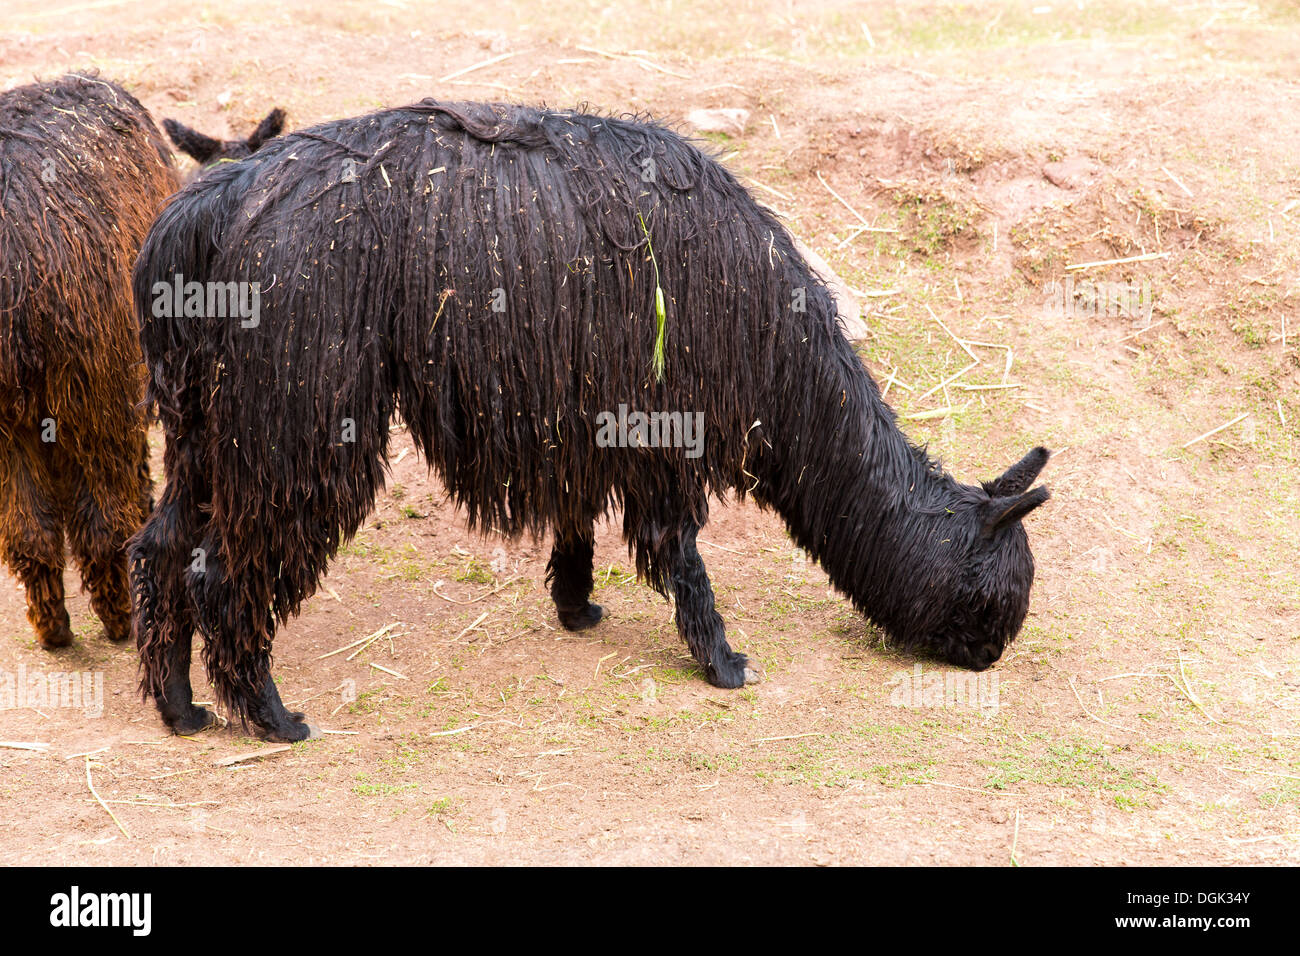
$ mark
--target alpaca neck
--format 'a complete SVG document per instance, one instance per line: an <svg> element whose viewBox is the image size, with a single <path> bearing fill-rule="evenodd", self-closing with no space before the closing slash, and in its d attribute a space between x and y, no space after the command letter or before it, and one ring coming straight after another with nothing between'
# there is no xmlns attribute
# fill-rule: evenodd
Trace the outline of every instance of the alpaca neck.
<svg viewBox="0 0 1300 956"><path fill-rule="evenodd" d="M874 382L846 342L821 354L805 353L807 361L797 363L780 394L799 397L772 417L772 427L763 433L772 446L764 446L755 496L782 515L796 543L819 561L837 588L849 595L859 610L895 635L912 629L918 587L933 588L939 600L956 558L946 547L954 511L948 508L960 498L962 488L898 429Z"/></svg>

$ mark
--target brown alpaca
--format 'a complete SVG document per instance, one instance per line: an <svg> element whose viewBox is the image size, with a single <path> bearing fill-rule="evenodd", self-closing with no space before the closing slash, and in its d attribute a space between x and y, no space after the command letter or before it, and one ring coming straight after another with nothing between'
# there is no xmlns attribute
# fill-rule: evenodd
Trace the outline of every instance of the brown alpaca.
<svg viewBox="0 0 1300 956"><path fill-rule="evenodd" d="M108 638L119 642L130 635L130 605L124 547L152 509L139 330L131 309L131 266L153 218L180 184L169 149L146 109L120 86L94 76L70 74L58 80L25 86L0 94L0 555L26 588L29 619L43 648L65 647L74 640L64 602L65 537ZM276 109L249 139L222 142L202 137L214 157L248 156L283 122L283 112Z"/></svg>
<svg viewBox="0 0 1300 956"><path fill-rule="evenodd" d="M179 184L166 146L145 108L121 87L93 76L69 75L0 93L0 533L0 555L26 588L29 620L46 649L68 645L73 637L64 601L65 538L109 640L121 641L131 633L124 545L152 508L148 474L143 369L130 289L131 264L156 213Z"/></svg>

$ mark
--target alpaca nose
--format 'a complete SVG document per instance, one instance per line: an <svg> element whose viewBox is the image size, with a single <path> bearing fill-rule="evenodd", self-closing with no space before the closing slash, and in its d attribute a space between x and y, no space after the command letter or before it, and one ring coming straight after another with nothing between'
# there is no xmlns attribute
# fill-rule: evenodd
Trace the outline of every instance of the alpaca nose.
<svg viewBox="0 0 1300 956"><path fill-rule="evenodd" d="M1001 655L1003 648L1001 644L994 642L972 642L958 645L954 648L949 658L953 664L978 672L985 670L998 660Z"/></svg>
<svg viewBox="0 0 1300 956"><path fill-rule="evenodd" d="M973 669L979 671L985 670L999 659L1003 649L999 643L986 642L976 647L971 654Z"/></svg>

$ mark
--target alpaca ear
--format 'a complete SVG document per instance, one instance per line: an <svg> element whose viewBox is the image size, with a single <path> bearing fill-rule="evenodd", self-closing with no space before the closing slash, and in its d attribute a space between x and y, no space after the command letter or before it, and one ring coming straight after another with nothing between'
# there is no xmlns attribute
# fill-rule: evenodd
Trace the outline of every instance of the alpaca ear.
<svg viewBox="0 0 1300 956"><path fill-rule="evenodd" d="M221 147L221 142L196 131L172 119L164 119L163 124L164 129L173 143L178 149L192 157L201 164L206 164L217 154Z"/></svg>
<svg viewBox="0 0 1300 956"><path fill-rule="evenodd" d="M250 150L255 152L268 140L281 134L285 119L285 113L283 109L275 108L264 118L247 140L247 144Z"/></svg>
<svg viewBox="0 0 1300 956"><path fill-rule="evenodd" d="M986 482L982 485L992 498L1019 495L1028 490L1044 467L1051 453L1045 447L1039 446L1033 449L1018 462L1006 471L1003 475L991 482Z"/></svg>
<svg viewBox="0 0 1300 956"><path fill-rule="evenodd" d="M993 498L984 505L982 530L985 537L989 537L998 529L1022 519L1030 512L1048 500L1050 496L1047 487L1042 486L1014 497L1003 497Z"/></svg>

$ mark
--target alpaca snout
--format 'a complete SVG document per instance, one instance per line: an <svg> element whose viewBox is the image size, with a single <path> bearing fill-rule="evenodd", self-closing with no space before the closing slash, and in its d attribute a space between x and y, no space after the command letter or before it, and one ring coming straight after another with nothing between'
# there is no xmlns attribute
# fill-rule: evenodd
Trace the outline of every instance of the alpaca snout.
<svg viewBox="0 0 1300 956"><path fill-rule="evenodd" d="M1003 652L1004 648L1002 644L994 642L976 642L978 643L960 644L955 646L949 656L950 663L978 672L988 669L999 659Z"/></svg>

